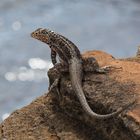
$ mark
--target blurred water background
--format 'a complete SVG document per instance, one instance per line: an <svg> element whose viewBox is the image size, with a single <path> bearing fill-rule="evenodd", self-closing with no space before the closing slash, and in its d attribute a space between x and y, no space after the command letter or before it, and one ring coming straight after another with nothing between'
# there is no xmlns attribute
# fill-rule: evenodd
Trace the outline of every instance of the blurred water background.
<svg viewBox="0 0 140 140"><path fill-rule="evenodd" d="M52 65L50 61L50 50L48 46L30 37L31 32L39 27L46 27L64 35L74 42L82 52L88 50L102 50L112 54L114 57L127 57L135 55L136 50L138 45L140 45L140 0L1 0L0 3L0 121L4 120L8 115L16 109L18 109L28 104L37 97L41 96L47 91L48 85L47 71Z"/></svg>

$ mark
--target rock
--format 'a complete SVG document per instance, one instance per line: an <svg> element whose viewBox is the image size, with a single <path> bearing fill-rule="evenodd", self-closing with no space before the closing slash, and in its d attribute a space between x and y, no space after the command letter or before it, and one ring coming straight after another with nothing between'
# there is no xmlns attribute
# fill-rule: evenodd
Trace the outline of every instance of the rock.
<svg viewBox="0 0 140 140"><path fill-rule="evenodd" d="M112 56L106 53L99 51L90 51L83 54L83 57L95 57L99 63L100 67L107 65L113 66L109 73L105 74L89 73L85 73L83 80L83 89L88 102L93 111L97 113L104 114L110 113L117 110L117 109L126 105L136 98L137 98L137 102L119 115L113 118L106 120L96 120L92 119L83 111L79 102L72 88L68 73L64 73L61 78L60 85L60 91L59 95L55 89L51 92L39 98L34 101L29 105L23 108L12 113L5 121L1 123L0 128L0 139L15 140L40 140L61 140L59 139L68 140L94 140L92 139L101 140L140 140L140 63L139 59L133 62L126 60L117 60ZM50 83L53 82L57 75L54 73L52 68L48 73L50 79Z"/></svg>

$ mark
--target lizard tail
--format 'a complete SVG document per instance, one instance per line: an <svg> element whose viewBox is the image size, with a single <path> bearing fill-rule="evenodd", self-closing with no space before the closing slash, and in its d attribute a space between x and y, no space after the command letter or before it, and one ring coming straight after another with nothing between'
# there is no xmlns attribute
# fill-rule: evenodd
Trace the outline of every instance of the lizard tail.
<svg viewBox="0 0 140 140"><path fill-rule="evenodd" d="M115 116L119 114L127 108L133 104L134 104L135 101L132 102L121 108L120 108L116 111L112 113L103 115L95 113L96 112L93 112L88 103L85 96L83 91L81 81L82 83L81 77L82 77L81 73L82 75L82 67L80 63L76 62L77 61L78 60L72 60L75 61L75 62L71 62L71 66L70 64L69 69L72 85L72 86L81 104L83 109L87 114L93 118L98 119L107 119Z"/></svg>

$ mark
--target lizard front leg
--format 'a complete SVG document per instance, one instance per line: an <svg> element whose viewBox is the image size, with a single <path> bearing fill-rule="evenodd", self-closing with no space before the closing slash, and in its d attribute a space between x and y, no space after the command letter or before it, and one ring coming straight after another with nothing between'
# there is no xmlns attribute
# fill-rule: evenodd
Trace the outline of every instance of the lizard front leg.
<svg viewBox="0 0 140 140"><path fill-rule="evenodd" d="M57 62L56 57L56 53L52 48L51 50L51 59L54 66Z"/></svg>

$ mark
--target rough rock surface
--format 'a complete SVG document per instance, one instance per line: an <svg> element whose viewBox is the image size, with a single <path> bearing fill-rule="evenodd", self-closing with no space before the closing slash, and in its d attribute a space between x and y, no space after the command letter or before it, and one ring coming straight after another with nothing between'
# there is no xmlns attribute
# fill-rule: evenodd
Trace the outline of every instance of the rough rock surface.
<svg viewBox="0 0 140 140"><path fill-rule="evenodd" d="M110 113L127 104L137 97L137 102L132 106L119 115L111 119L105 120L94 120L88 117L83 111L71 86L68 73L63 74L59 85L61 94L57 94L56 90L39 98L34 101L29 105L23 108L12 113L5 121L0 124L0 139L11 140L65 140L128 140L140 140L140 64L139 58L132 57L132 59L136 61L131 61L131 58L125 60L118 60L106 53L99 51L90 51L83 54L83 57L88 57L94 56L98 61L100 66L110 65L114 67L106 74L89 73L85 73L83 81L83 89L87 99L90 105L94 112L102 114ZM57 75L54 73L52 68L48 73L51 83Z"/></svg>

